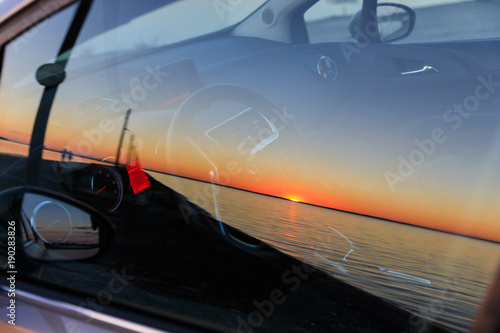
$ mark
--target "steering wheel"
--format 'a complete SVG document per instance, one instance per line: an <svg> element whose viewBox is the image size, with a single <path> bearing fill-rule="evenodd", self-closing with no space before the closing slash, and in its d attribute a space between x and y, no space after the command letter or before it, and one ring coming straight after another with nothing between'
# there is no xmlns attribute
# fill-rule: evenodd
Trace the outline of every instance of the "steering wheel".
<svg viewBox="0 0 500 333"><path fill-rule="evenodd" d="M286 114L286 109L281 110L278 106L262 95L244 87L232 85L215 85L198 90L185 101L175 113L170 124L167 137L167 172L172 174L200 180L210 183L254 191L259 187L273 189L278 191L269 194L284 197L277 187L282 187L289 183L304 185L306 166L311 160L305 142L294 122L295 115ZM226 229L221 225L221 229L224 234ZM244 188L250 184L253 188ZM217 199L214 194L215 205ZM215 217L220 221L219 216Z"/></svg>

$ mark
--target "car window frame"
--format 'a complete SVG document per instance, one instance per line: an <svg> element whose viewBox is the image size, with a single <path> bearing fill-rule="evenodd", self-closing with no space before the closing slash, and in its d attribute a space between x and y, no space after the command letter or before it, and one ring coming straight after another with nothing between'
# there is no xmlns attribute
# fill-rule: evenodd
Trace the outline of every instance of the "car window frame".
<svg viewBox="0 0 500 333"><path fill-rule="evenodd" d="M77 2L82 0L51 0L47 1L33 1L12 14L6 18L0 21L0 43L1 47L4 47L14 39L26 31L32 28L44 20Z"/></svg>

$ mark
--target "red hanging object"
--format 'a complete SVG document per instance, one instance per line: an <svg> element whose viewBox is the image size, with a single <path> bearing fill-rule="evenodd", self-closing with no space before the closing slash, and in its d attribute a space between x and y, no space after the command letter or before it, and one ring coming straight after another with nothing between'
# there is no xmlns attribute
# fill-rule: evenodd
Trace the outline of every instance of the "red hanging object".
<svg viewBox="0 0 500 333"><path fill-rule="evenodd" d="M126 166L127 171L129 176L131 186L135 195L151 186L151 184L138 159L137 161L132 162Z"/></svg>

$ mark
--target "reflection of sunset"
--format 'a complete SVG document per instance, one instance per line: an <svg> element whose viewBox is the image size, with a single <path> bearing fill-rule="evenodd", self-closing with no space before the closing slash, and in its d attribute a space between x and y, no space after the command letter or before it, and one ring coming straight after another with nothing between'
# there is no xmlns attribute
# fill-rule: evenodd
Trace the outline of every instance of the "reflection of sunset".
<svg viewBox="0 0 500 333"><path fill-rule="evenodd" d="M497 190L500 184L495 156L498 146L487 134L480 138L472 131L456 142L450 139L437 148L431 162L420 165L407 176L401 178L392 190L384 175L388 172L397 173L399 157L407 158L415 148L415 135L395 131L393 136L387 135L385 123L358 124L355 114L363 115L362 110L352 109L353 117L338 125L336 115L315 115L312 109L302 114L296 109L296 124L285 124L271 111L256 110L239 105L230 105L229 111L219 107L191 114L180 129L173 124L175 110L155 110L145 101L133 108L123 144L120 162L125 163L128 150L133 144L144 168L282 198L297 203L306 203L366 215L492 240L500 241L500 230L497 226L500 207L497 202ZM110 81L92 79L92 75L76 71L70 60L67 80L59 88L52 108L45 139L45 147L55 151L44 151L45 159L61 159L58 151L71 150L75 161L83 161L78 155L90 157L99 160L115 156L126 109L115 109L117 94L109 88ZM0 148L1 153L27 156L28 147L14 142L28 144L42 90L34 81L33 76L29 75L14 89L1 89L0 104ZM158 91L149 91L147 96L155 101L154 106L161 105L162 93ZM2 88L13 80L7 66L2 83ZM120 78L119 86L129 88L131 78ZM437 124L426 124L431 129L444 124L439 119ZM260 129L267 129L266 135L258 135ZM238 114L245 114L248 118L238 119ZM465 151L472 151L475 155L460 154ZM336 124L335 131L331 131L330 124ZM274 118L276 123L269 126Z"/></svg>
<svg viewBox="0 0 500 333"><path fill-rule="evenodd" d="M446 184L453 183L452 175L445 174L447 168L437 169L426 177L433 183L422 183L420 188L410 182L404 183L392 194L382 176L385 169L359 166L354 170L342 167L341 162L327 171L322 169L323 165L299 165L295 167L294 160L289 161L275 152L280 149L279 139L272 143L248 162L245 157L227 148L210 146L210 142L196 141L196 147L186 141L185 145L173 145L175 151L167 154L165 141L167 129L165 125L137 126L130 126L141 143L139 155L144 168L210 182L214 181L224 185L288 199L293 202L301 202L418 225L425 227L492 240L500 241L500 230L496 227L499 207L494 202L493 187L470 192L455 185L456 189L449 189ZM115 155L120 124L124 119L117 115L108 125L115 128L114 132L98 134L99 124L76 122L70 127L48 126L46 146L57 150L72 147L74 153L78 153L78 148L93 157L102 158ZM26 155L28 148L3 140L0 145L3 153ZM461 181L468 186L474 185L476 180L472 177ZM26 132L27 128L20 123L19 128L11 128L10 131ZM45 153L45 158L58 159L58 153ZM280 164L286 165L286 171L280 168ZM209 174L216 170L216 178ZM391 157L381 156L380 161ZM268 163L271 156L274 160Z"/></svg>

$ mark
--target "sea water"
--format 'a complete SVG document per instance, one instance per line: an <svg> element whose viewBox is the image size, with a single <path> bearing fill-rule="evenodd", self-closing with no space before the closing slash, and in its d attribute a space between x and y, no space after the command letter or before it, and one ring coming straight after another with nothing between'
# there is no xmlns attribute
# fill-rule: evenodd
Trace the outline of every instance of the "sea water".
<svg viewBox="0 0 500 333"><path fill-rule="evenodd" d="M469 329L484 298L500 262L500 244L355 214L319 207L254 193L157 173L150 173L159 181L184 195L222 221L266 242L282 251L317 267L346 282L379 296L427 319L441 323L453 331L464 332ZM409 326L414 325L416 331L425 331L426 322L409 316Z"/></svg>

